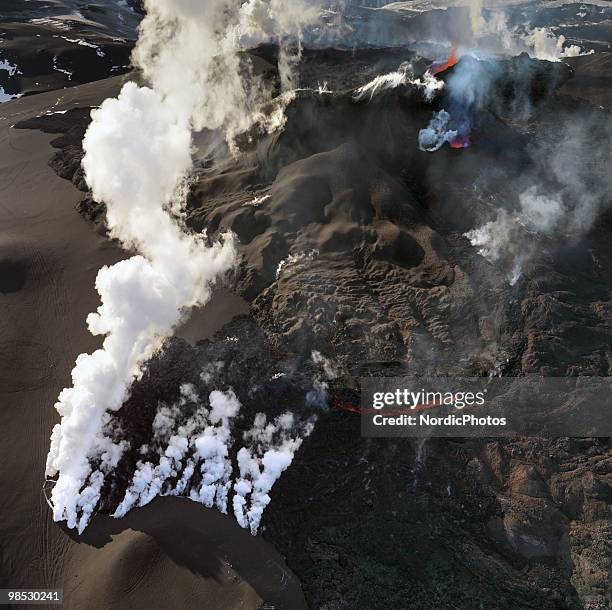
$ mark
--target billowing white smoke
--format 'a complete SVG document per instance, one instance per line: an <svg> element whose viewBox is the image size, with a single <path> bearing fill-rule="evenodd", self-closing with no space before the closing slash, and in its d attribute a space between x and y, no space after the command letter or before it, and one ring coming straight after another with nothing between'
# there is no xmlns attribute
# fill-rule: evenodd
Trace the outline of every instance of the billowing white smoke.
<svg viewBox="0 0 612 610"><path fill-rule="evenodd" d="M444 109L433 113L430 124L419 132L418 141L420 151L435 152L447 143L456 148L468 147L470 143L471 116L475 111L479 111L485 108L490 99L490 91L492 83L492 73L472 57L464 57L453 68L452 72L447 76L446 85L448 110Z"/></svg>
<svg viewBox="0 0 612 610"><path fill-rule="evenodd" d="M419 132L418 141L420 150L428 152L434 152L440 149L445 143L453 141L458 135L457 131L449 128L450 114L443 109L437 112L434 112L431 120L428 126Z"/></svg>
<svg viewBox="0 0 612 610"><path fill-rule="evenodd" d="M108 99L92 115L92 122L85 137L83 168L96 200L106 203L108 230L126 247L140 254L100 271L95 284L102 300L97 312L87 318L91 333L105 337L102 349L78 357L72 373L73 386L62 391L55 406L63 420L53 430L46 474L57 479L51 495L54 519L83 530L97 504L106 475L117 465L126 444L113 444L108 435L109 412L120 409L144 362L150 358L192 307L206 304L215 281L235 264L235 248L230 234L209 246L205 236L185 233L181 218L182 192L191 168L191 131L205 128L223 130L231 149L235 135L259 123L266 130L283 124L275 112L271 122L261 105L271 97L264 87L242 67L239 54L245 34L258 32L259 38L299 42L301 24L312 19L312 12L305 3L296 2L288 18L279 0L252 0L241 7L230 0L146 0L146 12L133 58L152 88L126 84L117 99ZM170 467L182 450L182 444L174 447L168 457ZM151 477L144 471L142 485Z"/></svg>
<svg viewBox="0 0 612 610"><path fill-rule="evenodd" d="M287 2L283 0L252 0L243 4L240 10L240 24L237 32L242 38L252 44L256 44L265 40L277 43L279 50L279 60L278 64L282 91L294 90L297 86L295 79L295 69L301 58L303 50L302 43L305 29L319 23L321 12L321 1L309 2L302 0Z"/></svg>
<svg viewBox="0 0 612 610"><path fill-rule="evenodd" d="M138 463L137 469L122 501L115 511L114 517L123 517L133 506L144 506L158 495L181 495L190 488L190 498L209 507L215 506L223 513L227 513L227 498L231 483L232 469L228 451L232 444L232 433L233 421L240 409L240 404L232 390L226 392L212 391L209 397L210 409L202 404L193 386L185 385L181 387L181 398L178 404L171 407L161 406L153 423L154 438L161 449L159 463L155 465L149 461ZM188 403L196 406L195 414L179 427L176 422ZM191 479L199 466L201 480L197 488L190 487ZM168 479L178 479L174 485L170 485Z"/></svg>
<svg viewBox="0 0 612 610"><path fill-rule="evenodd" d="M233 391L214 391L209 394L208 406L200 399L194 386L186 384L181 387L181 398L172 406L160 405L153 423L153 447L141 446L141 454L158 454L157 464L150 460L138 462L136 471L122 501L112 516L123 517L132 507L145 505L158 495L187 495L192 500L227 514L228 495L234 490L233 509L239 525L256 534L264 511L270 500L269 493L275 483L292 462L295 453L313 429L314 421L298 422L292 413L285 413L269 424L263 413L256 414L252 427L242 435L247 445L237 452L239 475L235 476L230 453L236 442L233 436L234 421L239 414L241 405ZM191 409L191 415L185 419L185 409Z"/></svg>
<svg viewBox="0 0 612 610"><path fill-rule="evenodd" d="M250 529L253 534L257 533L264 510L270 501L269 492L285 470L290 466L296 453L303 441L312 431L315 422L311 421L304 424L297 424L292 413L287 412L268 423L265 413L257 413L252 429L243 434L248 446L241 448L237 455L240 477L234 484L235 494L233 500L234 514L241 527Z"/></svg>
<svg viewBox="0 0 612 610"><path fill-rule="evenodd" d="M581 47L577 45L571 45L567 46L565 37L561 35L557 37L547 28L542 28L529 29L523 37L523 40L528 49L529 54L534 58L551 61L559 61L564 58L580 56L580 55L593 53L592 49L589 53L584 53Z"/></svg>
<svg viewBox="0 0 612 610"><path fill-rule="evenodd" d="M51 496L55 520L67 520L69 527L83 529L87 522L93 497L89 489L87 508L83 507L81 489L92 472L90 460L103 455L108 443L103 430L106 413L120 408L142 364L151 357L189 309L207 302L215 280L232 266L235 256L232 237L228 236L212 246L206 245L205 235L188 235L166 207L171 203L178 206L177 190L191 167L189 117L183 117L154 91L128 83L117 99L106 100L92 115L93 120L83 142L85 153L83 164L87 180L97 200L106 202L108 227L111 235L141 254L100 270L95 284L102 300L98 312L89 315L87 322L92 334L106 336L101 350L79 356L72 373L73 387L63 390L55 406L63 419L53 430L47 465L47 476L59 475ZM96 483L101 476L95 472Z"/></svg>
<svg viewBox="0 0 612 610"><path fill-rule="evenodd" d="M250 0L242 4L227 0L146 0L147 15L142 22L138 44L134 52L134 60L155 90L174 107L189 115L195 129L223 129L230 145L234 137L259 123L265 129L278 126L276 119L268 125L269 118L261 108L271 100L270 92L259 79L254 77L241 59L240 52L262 42L278 42L280 49L279 70L284 92L290 90L295 84L294 66L301 55L303 30L316 22L319 14L318 4L299 0L288 3L278 0ZM275 102L283 107L290 98L282 96Z"/></svg>
<svg viewBox="0 0 612 610"><path fill-rule="evenodd" d="M215 391L210 394L211 410L209 416L211 425L206 428L203 433L195 439L195 460L202 460L201 472L202 480L199 489L192 491L190 497L209 507L214 503L221 512L227 513L227 501L232 471L231 463L228 456L231 436L230 423L237 414L241 406L233 392L225 394Z"/></svg>
<svg viewBox="0 0 612 610"><path fill-rule="evenodd" d="M470 20L472 31L473 36L477 36L485 24L482 12L483 4L483 0L470 0L469 8Z"/></svg>
<svg viewBox="0 0 612 610"><path fill-rule="evenodd" d="M586 52L577 45L566 45L566 38L562 35L556 36L549 28L543 27L530 28L528 24L510 27L506 14L502 11L496 10L490 12L486 20L483 20L476 36L477 46L485 51L505 53L511 55L518 55L522 53L528 53L532 58L556 62L568 57L573 57L593 53L593 50Z"/></svg>
<svg viewBox="0 0 612 610"><path fill-rule="evenodd" d="M314 375L313 382L313 388L306 394L306 403L311 406L323 409L327 409L328 405L328 394L329 386L328 381L334 380L338 377L338 373L334 364L331 360L316 350L311 352L311 360L320 370Z"/></svg>
<svg viewBox="0 0 612 610"><path fill-rule="evenodd" d="M506 273L510 283L514 284L521 275L523 264L536 253L538 242L543 238L562 237L566 243L576 242L592 227L601 211L610 207L609 178L612 169L609 153L612 143L612 127L594 118L588 120L577 116L572 124L565 125L559 130L559 134L530 150L537 170L529 178L532 184L519 192L517 209L512 213L500 208L496 218L465 234L481 255L493 263L499 264Z"/></svg>
<svg viewBox="0 0 612 610"><path fill-rule="evenodd" d="M512 216L502 209L498 213L497 218L472 231L467 232L465 236L469 239L472 245L478 248L478 253L493 263L501 261L510 262L507 277L510 285L514 285L521 276L523 263L535 252L534 241L539 234L548 235L557 230L566 213L560 193L553 196L538 194L534 185L519 195L520 209Z"/></svg>
<svg viewBox="0 0 612 610"><path fill-rule="evenodd" d="M397 71L376 76L373 80L367 83L355 91L353 96L356 101L361 101L367 97L371 101L376 94L385 90L393 89L406 84L408 80L408 72L401 67Z"/></svg>
<svg viewBox="0 0 612 610"><path fill-rule="evenodd" d="M433 98L434 94L444 88L444 81L436 78L431 72L427 71L420 77L415 77L413 71L412 66L408 63L404 63L394 72L379 75L372 80L354 91L353 98L356 102L366 99L370 101L378 94L385 90L392 89L405 85L411 85L416 87L421 90L426 101L430 102Z"/></svg>

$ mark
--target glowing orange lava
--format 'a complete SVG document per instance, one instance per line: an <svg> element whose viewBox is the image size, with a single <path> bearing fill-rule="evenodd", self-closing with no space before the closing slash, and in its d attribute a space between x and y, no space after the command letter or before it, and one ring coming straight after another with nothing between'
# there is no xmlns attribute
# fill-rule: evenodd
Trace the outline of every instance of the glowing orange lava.
<svg viewBox="0 0 612 610"><path fill-rule="evenodd" d="M453 148L457 149L468 148L471 144L470 135L463 136L457 136L448 143Z"/></svg>
<svg viewBox="0 0 612 610"><path fill-rule="evenodd" d="M452 48L451 52L448 58L445 63L441 64L435 65L431 68L431 74L435 75L444 71L452 67L457 63L458 59L457 48Z"/></svg>

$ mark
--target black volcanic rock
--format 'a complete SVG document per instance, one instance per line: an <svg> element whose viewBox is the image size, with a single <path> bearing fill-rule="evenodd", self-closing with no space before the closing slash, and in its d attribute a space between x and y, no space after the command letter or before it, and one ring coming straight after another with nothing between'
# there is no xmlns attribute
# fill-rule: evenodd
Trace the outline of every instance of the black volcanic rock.
<svg viewBox="0 0 612 610"><path fill-rule="evenodd" d="M13 68L9 71L0 69L0 84L7 94L31 94L51 90L57 90L102 79L127 72L130 68L130 57L134 42L115 36L110 36L103 27L98 31L77 26L58 29L52 22L43 20L39 22L2 23L2 46L0 50L0 61L8 62Z"/></svg>

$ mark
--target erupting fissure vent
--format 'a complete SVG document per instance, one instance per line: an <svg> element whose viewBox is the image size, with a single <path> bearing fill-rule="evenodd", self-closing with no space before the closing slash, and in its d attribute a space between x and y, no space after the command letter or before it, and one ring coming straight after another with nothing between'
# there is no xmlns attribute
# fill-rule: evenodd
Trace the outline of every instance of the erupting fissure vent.
<svg viewBox="0 0 612 610"><path fill-rule="evenodd" d="M434 76L445 71L457 64L458 60L458 56L457 49L453 47L447 60L443 63L435 63L428 69Z"/></svg>

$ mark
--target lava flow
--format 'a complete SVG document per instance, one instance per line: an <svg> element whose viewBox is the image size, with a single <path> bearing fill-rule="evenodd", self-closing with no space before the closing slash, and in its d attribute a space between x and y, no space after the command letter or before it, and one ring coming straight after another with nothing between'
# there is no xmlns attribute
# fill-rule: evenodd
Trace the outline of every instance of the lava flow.
<svg viewBox="0 0 612 610"><path fill-rule="evenodd" d="M456 149L468 148L471 144L470 134L466 135L458 135L452 139L449 143L450 147Z"/></svg>
<svg viewBox="0 0 612 610"><path fill-rule="evenodd" d="M456 48L452 48L450 54L448 58L443 64L437 63L432 64L429 70L433 76L445 71L454 66L458 61L458 56Z"/></svg>

